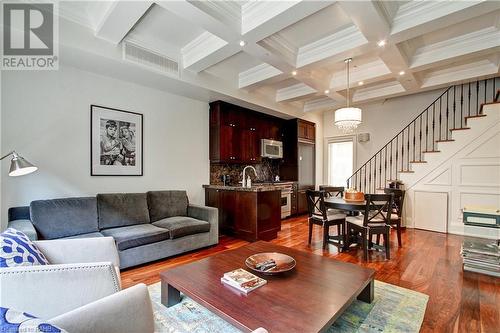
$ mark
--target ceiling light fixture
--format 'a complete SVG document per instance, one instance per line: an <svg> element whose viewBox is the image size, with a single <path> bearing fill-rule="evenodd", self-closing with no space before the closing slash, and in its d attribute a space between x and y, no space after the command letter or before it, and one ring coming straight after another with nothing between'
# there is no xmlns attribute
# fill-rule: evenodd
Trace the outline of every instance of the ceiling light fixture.
<svg viewBox="0 0 500 333"><path fill-rule="evenodd" d="M339 129L345 133L349 133L355 130L361 122L362 116L361 118L362 112L361 108L350 107L350 103L349 86L350 85L349 78L349 65L353 58L349 58L345 60L346 65L347 81L347 94L346 101L347 99L346 107L335 110L335 119L334 123Z"/></svg>
<svg viewBox="0 0 500 333"><path fill-rule="evenodd" d="M405 74L405 71L400 71L399 74L401 76Z"/></svg>
<svg viewBox="0 0 500 333"><path fill-rule="evenodd" d="M242 40L239 42L240 47L241 46L242 47L246 45L246 42Z"/></svg>
<svg viewBox="0 0 500 333"><path fill-rule="evenodd" d="M361 86L365 83L363 81L359 81L358 84L360 86Z"/></svg>
<svg viewBox="0 0 500 333"><path fill-rule="evenodd" d="M386 45L386 41L385 40L381 40L376 44L380 47L382 47Z"/></svg>
<svg viewBox="0 0 500 333"><path fill-rule="evenodd" d="M295 70L290 73L294 76L298 75L297 74L297 70L296 72Z"/></svg>
<svg viewBox="0 0 500 333"><path fill-rule="evenodd" d="M325 94L329 94L330 91L328 89L324 91Z"/></svg>

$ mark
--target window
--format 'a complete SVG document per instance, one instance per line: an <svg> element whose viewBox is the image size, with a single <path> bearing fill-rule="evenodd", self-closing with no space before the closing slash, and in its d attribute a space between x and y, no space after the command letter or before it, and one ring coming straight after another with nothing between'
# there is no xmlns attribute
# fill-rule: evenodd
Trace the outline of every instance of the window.
<svg viewBox="0 0 500 333"><path fill-rule="evenodd" d="M332 186L346 186L346 181L353 174L354 158L354 138L351 137L347 138L330 139L328 141L328 184Z"/></svg>

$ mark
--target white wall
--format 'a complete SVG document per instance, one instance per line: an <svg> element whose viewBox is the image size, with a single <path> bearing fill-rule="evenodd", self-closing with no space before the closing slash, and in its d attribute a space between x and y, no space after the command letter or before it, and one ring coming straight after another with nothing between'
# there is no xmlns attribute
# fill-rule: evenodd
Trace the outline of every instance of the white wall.
<svg viewBox="0 0 500 333"><path fill-rule="evenodd" d="M27 204L36 199L92 195L105 192L139 192L158 189L187 189L191 203L205 203L201 185L209 181L208 132L208 103L186 98L149 88L83 71L70 67L61 66L58 71L7 71L2 73L1 130L1 151L5 152L14 149L39 168L38 172L22 177L8 177L5 172L1 172L1 183L2 229L6 224L7 207ZM90 107L91 103L144 114L144 177L90 177ZM4 170L8 168L8 159L1 162Z"/></svg>
<svg viewBox="0 0 500 333"><path fill-rule="evenodd" d="M399 97L364 105L355 105L362 109L362 123L358 128L356 133L364 133L366 132L370 134L370 142L356 143L356 170L370 158L420 113L434 101L442 92L442 90L437 90L412 95ZM334 124L334 110L324 113L323 131L325 139L344 135ZM324 180L327 181L327 168L325 164L324 169ZM325 149L327 148L325 143L324 154L326 164L327 155Z"/></svg>

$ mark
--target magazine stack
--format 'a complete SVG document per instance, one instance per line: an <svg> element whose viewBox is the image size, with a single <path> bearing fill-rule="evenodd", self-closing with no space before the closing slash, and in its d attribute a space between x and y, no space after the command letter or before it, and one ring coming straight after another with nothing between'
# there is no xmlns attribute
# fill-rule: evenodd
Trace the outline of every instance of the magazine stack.
<svg viewBox="0 0 500 333"><path fill-rule="evenodd" d="M498 277L500 277L500 253L499 240L491 240L475 238L465 238L462 245L462 252L464 271L468 271L480 273Z"/></svg>
<svg viewBox="0 0 500 333"><path fill-rule="evenodd" d="M226 273L224 275L221 279L221 282L230 286L242 292L247 293L260 287L266 284L267 281L247 271L240 268Z"/></svg>

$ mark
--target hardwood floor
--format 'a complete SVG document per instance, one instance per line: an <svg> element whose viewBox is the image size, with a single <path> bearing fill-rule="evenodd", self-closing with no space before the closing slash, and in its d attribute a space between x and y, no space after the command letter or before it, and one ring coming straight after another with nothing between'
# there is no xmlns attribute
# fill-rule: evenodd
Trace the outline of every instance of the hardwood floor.
<svg viewBox="0 0 500 333"><path fill-rule="evenodd" d="M324 251L322 250L321 233L320 227L315 226L311 245L307 245L307 220L304 216L287 220L282 223L282 230L273 243L298 249L375 269L376 273L375 279L421 292L430 296L421 332L500 332L500 279L462 271L460 252L462 237L460 236L410 229L403 231L403 247L398 249L395 231L391 236L391 260L386 261L383 253L370 253L368 262L363 262L362 251L354 249L345 253L338 253L336 247L331 245ZM244 241L223 236L217 246L149 264L123 271L121 275L124 288L142 282L148 284L159 282L159 272L171 267L203 258L219 252L236 248L248 243Z"/></svg>

